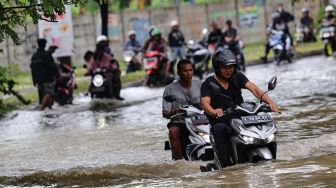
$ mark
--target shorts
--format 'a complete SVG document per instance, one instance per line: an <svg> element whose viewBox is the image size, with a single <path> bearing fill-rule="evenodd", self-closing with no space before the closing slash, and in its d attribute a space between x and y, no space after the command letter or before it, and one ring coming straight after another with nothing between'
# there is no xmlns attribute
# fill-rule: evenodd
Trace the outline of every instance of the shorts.
<svg viewBox="0 0 336 188"><path fill-rule="evenodd" d="M38 84L39 95L41 96L42 99L46 94L52 94L50 95L55 96L55 83L53 82L49 83Z"/></svg>
<svg viewBox="0 0 336 188"><path fill-rule="evenodd" d="M181 128L186 128L186 125L183 123L175 123L169 122L167 125L167 127L168 129L172 127L173 126L175 126Z"/></svg>

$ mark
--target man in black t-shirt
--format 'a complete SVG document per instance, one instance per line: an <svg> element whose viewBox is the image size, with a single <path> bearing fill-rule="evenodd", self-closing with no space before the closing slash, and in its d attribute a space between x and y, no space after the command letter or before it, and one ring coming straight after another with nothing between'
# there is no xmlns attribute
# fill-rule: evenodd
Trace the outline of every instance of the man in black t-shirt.
<svg viewBox="0 0 336 188"><path fill-rule="evenodd" d="M212 28L212 30L209 35L208 37L207 44L208 42L208 47L213 48L217 48L219 44L220 45L223 41L223 34L221 30L221 27L220 29L215 21L214 20L211 24Z"/></svg>
<svg viewBox="0 0 336 188"><path fill-rule="evenodd" d="M202 84L201 89L201 105L205 112L210 122L212 131L216 145L216 151L222 167L230 166L230 140L229 140L233 133L232 128L228 125L229 117L220 118L225 115L223 111L232 106L241 104L244 101L242 96L241 89L247 89L259 99L263 96L262 100L269 105L272 111L279 112L276 102L275 104L267 94L263 95L263 91L253 83L247 79L245 75L236 71L237 67L237 61L233 53L229 49L216 51L212 59L213 67L215 71L215 75L207 78Z"/></svg>

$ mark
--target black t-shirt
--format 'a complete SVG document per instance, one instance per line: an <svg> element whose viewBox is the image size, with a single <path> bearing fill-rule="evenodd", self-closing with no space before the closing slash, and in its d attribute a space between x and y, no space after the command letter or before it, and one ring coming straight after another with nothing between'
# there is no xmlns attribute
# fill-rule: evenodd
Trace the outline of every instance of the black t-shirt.
<svg viewBox="0 0 336 188"><path fill-rule="evenodd" d="M222 29L218 29L213 31L209 34L208 39L208 44L213 44L217 45L223 41L223 34L221 30Z"/></svg>
<svg viewBox="0 0 336 188"><path fill-rule="evenodd" d="M58 72L58 68L53 59L51 55L43 49L38 49L33 55L31 59L31 64L30 64L32 75L33 83L35 84L50 83L55 81L55 77L57 76Z"/></svg>
<svg viewBox="0 0 336 188"><path fill-rule="evenodd" d="M214 77L214 76L209 77L202 83L201 90L201 97L205 97L207 96L211 98L211 104L210 104L214 109L221 108L225 110L233 105L238 105L244 102L242 95L241 89L245 89L245 85L248 81L248 79L243 73L239 72L236 72L232 77L229 83L229 85L228 89L224 89L221 85ZM211 124L216 123L217 121L213 116L207 115L208 118Z"/></svg>
<svg viewBox="0 0 336 188"><path fill-rule="evenodd" d="M314 20L310 17L303 17L302 19L301 17L300 23L305 26L310 27L312 27L313 21Z"/></svg>

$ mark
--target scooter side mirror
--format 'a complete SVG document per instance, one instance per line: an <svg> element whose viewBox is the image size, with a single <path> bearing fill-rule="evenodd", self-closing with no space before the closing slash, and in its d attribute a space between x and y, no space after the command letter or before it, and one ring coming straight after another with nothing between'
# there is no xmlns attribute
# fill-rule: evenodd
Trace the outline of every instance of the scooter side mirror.
<svg viewBox="0 0 336 188"><path fill-rule="evenodd" d="M176 101L176 97L172 95L168 95L164 97L164 100L168 102L172 102Z"/></svg>
<svg viewBox="0 0 336 188"><path fill-rule="evenodd" d="M83 64L83 68L87 69L85 68L87 68L87 64Z"/></svg>
<svg viewBox="0 0 336 188"><path fill-rule="evenodd" d="M273 89L276 87L277 83L277 76L273 76L275 77L271 77L273 78L269 81L268 86L268 91L274 90Z"/></svg>

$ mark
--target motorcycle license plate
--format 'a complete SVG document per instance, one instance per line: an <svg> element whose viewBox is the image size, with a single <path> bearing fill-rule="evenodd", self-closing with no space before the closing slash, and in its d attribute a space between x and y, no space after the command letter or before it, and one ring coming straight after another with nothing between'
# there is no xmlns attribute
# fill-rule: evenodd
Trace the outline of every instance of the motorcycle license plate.
<svg viewBox="0 0 336 188"><path fill-rule="evenodd" d="M257 124L271 122L272 120L272 118L267 114L262 114L264 115L247 116L245 116L241 117L241 119L245 125L250 124Z"/></svg>
<svg viewBox="0 0 336 188"><path fill-rule="evenodd" d="M199 115L195 115L191 117L192 123L195 125L204 124L208 124L209 122L206 116L207 115L201 114Z"/></svg>

